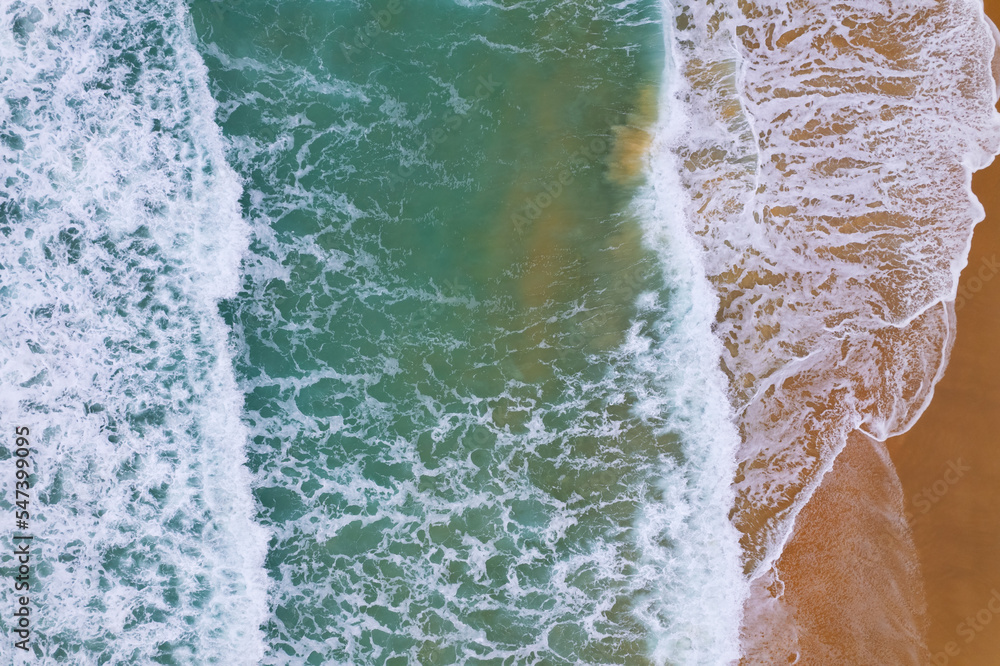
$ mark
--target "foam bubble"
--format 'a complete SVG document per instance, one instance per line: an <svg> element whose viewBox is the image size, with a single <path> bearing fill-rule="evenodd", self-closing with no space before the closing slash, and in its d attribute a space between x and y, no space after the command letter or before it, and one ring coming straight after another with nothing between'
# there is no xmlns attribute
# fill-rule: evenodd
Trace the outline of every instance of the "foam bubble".
<svg viewBox="0 0 1000 666"><path fill-rule="evenodd" d="M639 611L648 629L653 663L718 664L739 659L739 628L748 588L740 567L739 535L728 518L734 497L730 484L735 472L735 453L740 441L726 391L726 379L716 363L722 349L710 332L718 300L706 278L696 242L686 226L684 188L678 177L679 165L668 146L687 125L686 110L674 101L682 82L675 60L667 63L661 95L661 118L655 127L652 159L646 187L637 199L638 216L643 220L645 242L657 253L670 291L665 301L649 292L640 297L640 311L652 317L651 334L634 327L625 348L635 362L638 375L650 381L635 409L663 433L674 433L680 444L680 460L664 457L657 474L662 501L645 504L636 522L643 565L656 586ZM668 24L666 32L667 45L674 36Z"/></svg>

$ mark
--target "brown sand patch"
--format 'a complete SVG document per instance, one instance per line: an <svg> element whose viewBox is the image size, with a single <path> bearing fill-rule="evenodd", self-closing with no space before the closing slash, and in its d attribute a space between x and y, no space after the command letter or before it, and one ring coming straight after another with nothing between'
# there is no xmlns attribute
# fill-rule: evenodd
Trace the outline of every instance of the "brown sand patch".
<svg viewBox="0 0 1000 666"><path fill-rule="evenodd" d="M656 120L657 112L656 87L647 85L641 91L635 108L628 118L626 124L612 127L613 143L607 166L609 181L619 185L633 185L640 181L645 168L652 141L651 127Z"/></svg>
<svg viewBox="0 0 1000 666"><path fill-rule="evenodd" d="M994 666L1000 663L1000 414L1000 355L996 351L1000 321L1000 228L1000 162L974 176L973 188L986 210L986 220L977 227L968 265L961 278L957 310L957 339L945 374L929 407L911 431L886 443L893 467L878 464L878 444L851 441L797 521L796 530L777 565L783 584L785 606L773 610L785 633L772 628L767 635L745 636L752 663L769 663L774 656L797 647L801 664L853 663L932 664L939 666ZM921 587L926 599L925 653L920 651ZM897 524L902 513L912 529L912 544ZM1000 1L987 2L987 11L1000 16ZM789 623L798 631L797 642L789 634Z"/></svg>
<svg viewBox="0 0 1000 666"><path fill-rule="evenodd" d="M973 184L988 212L987 221L979 229L962 283L968 296L960 296L957 344L950 367L928 412L911 432L882 446L855 433L797 520L794 532L776 566L778 580L760 580L748 607L743 637L747 664L1000 664L1000 455L994 447L1000 421L1000 356L993 351L1000 323L1000 280L991 281L1000 270L994 259L1000 249L1000 169L995 168L977 177ZM921 234L921 220L879 215L883 202L871 201L874 214L822 220L838 230L909 227ZM846 90L876 90L902 97L911 95L904 85L890 81L874 82L858 78ZM844 159L817 163L812 177L869 166ZM804 221L796 208L773 208L763 211L772 225L784 229L781 216ZM784 179L802 170L801 163L777 155L774 167ZM864 248L846 245L822 250L847 263ZM817 126L795 135L804 145L825 132ZM965 177L957 165L944 176L960 190ZM887 285L881 296L890 306L895 285ZM896 193L917 202L919 191ZM878 38L890 45L895 39L888 33ZM893 53L893 58L905 62L908 53ZM777 89L772 96L792 96ZM904 529L908 518L913 536ZM788 34L788 44L800 37ZM781 604L768 600L778 594Z"/></svg>

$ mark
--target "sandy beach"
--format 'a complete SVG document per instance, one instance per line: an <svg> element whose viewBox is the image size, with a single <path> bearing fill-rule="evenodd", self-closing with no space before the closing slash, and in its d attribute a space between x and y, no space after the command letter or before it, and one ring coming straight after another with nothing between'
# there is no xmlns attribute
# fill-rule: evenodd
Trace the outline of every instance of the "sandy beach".
<svg viewBox="0 0 1000 666"><path fill-rule="evenodd" d="M974 188L988 214L977 228L968 266L963 273L957 309L958 331L947 372L937 388L931 405L911 431L882 444L861 436L853 437L797 521L795 532L777 566L784 589L784 598L798 631L799 663L873 663L993 666L1000 662L1000 425L1000 355L994 349L1000 324L1000 270L1000 161L974 176ZM763 640L771 656L796 642L775 634ZM921 633L930 653L919 650ZM911 533L901 527L906 520Z"/></svg>
<svg viewBox="0 0 1000 666"><path fill-rule="evenodd" d="M753 611L744 632L745 647L762 642L771 658L787 650L790 663L872 663L992 666L1000 662L1000 410L1000 354L995 349L1000 325L1000 161L975 175L972 187L986 211L986 220L978 224L956 302L957 337L945 376L937 386L932 403L912 430L883 444L854 435L796 522L795 532L777 565L787 612L798 633L797 639L763 627ZM1000 0L987 0L986 11L996 21L1000 14Z"/></svg>
<svg viewBox="0 0 1000 666"><path fill-rule="evenodd" d="M968 265L963 272L957 302L957 338L945 376L938 386L930 407L911 431L889 442L889 449L904 490L914 540L921 564L930 621L928 643L937 664L992 665L1000 662L1000 447L1000 356L996 349L1000 318L1000 243L1000 163L996 163L974 176L973 188L985 208L986 220L977 227ZM987 11L994 17L1000 16L1000 2L987 2Z"/></svg>
<svg viewBox="0 0 1000 666"><path fill-rule="evenodd" d="M983 666L1000 663L1000 448L1000 356L996 349L1000 320L1000 229L1000 161L974 175L972 188L986 210L986 219L977 226L967 266L963 272L956 304L957 338L944 379L938 385L930 407L911 431L889 442L889 449L903 488L914 541L920 561L929 614L928 646L932 653L932 663ZM1000 16L1000 1L986 0L986 13L996 22Z"/></svg>

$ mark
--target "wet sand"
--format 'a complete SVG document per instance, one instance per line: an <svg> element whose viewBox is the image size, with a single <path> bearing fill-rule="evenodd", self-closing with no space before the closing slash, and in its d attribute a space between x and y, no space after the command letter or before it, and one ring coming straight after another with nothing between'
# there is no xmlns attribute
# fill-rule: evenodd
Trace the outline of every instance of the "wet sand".
<svg viewBox="0 0 1000 666"><path fill-rule="evenodd" d="M945 376L938 385L931 405L911 431L882 445L862 436L853 437L796 522L796 530L777 565L784 602L768 624L765 612L748 604L748 624L744 628L744 646L749 653L743 663L856 664L933 664L937 666L995 666L1000 663L1000 349L1000 172L999 161L974 176L972 187L986 210L986 220L977 226L967 268L962 273L957 308L957 337ZM1000 0L987 0L985 9L995 22L1000 18Z"/></svg>
<svg viewBox="0 0 1000 666"><path fill-rule="evenodd" d="M762 581L773 591L783 589L782 601L775 604L765 588L758 586L748 606L748 624L744 626L745 666L786 663L823 666L835 664L922 666L929 660L921 641L926 624L917 554L906 527L903 493L884 445L856 431L796 521L795 531L776 566L778 582Z"/></svg>
<svg viewBox="0 0 1000 666"><path fill-rule="evenodd" d="M1000 341L1000 213L1000 160L973 176L973 189L986 211L986 219L977 226L967 267L963 272L956 304L957 338L944 379L938 384L932 404L911 431L887 443L902 485L914 540L920 561L930 623L926 641L932 653L931 663L938 665L993 666L1000 663L1000 353L996 347ZM986 13L996 22L1000 17L1000 0L986 0Z"/></svg>
<svg viewBox="0 0 1000 666"><path fill-rule="evenodd" d="M968 266L963 273L957 306L958 332L948 367L930 406L910 432L881 444L861 435L853 437L797 520L795 531L777 565L785 602L768 623L767 613L748 605L748 626L744 627L745 664L784 663L815 664L901 664L947 666L995 666L1000 663L1000 350L1000 215L1000 160L974 177L974 188L987 212L987 219L977 227ZM920 636L925 636L927 651L922 650ZM792 626L798 637L788 635Z"/></svg>
<svg viewBox="0 0 1000 666"><path fill-rule="evenodd" d="M889 449L903 487L914 540L921 564L930 621L927 646L937 655L931 663L988 666L1000 665L1000 352L997 348L1000 338L1000 252L1000 161L974 176L973 188L986 210L986 220L977 227L967 268L963 272L956 304L958 324L956 341L945 377L938 385L930 407L911 431L889 442ZM996 19L1000 14L1000 2L987 2L987 12Z"/></svg>

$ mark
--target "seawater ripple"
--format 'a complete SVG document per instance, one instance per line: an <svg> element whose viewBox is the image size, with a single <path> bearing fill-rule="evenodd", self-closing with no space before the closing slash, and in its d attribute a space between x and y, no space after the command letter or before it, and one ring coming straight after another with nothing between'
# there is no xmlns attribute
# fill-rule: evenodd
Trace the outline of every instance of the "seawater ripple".
<svg viewBox="0 0 1000 666"><path fill-rule="evenodd" d="M673 186L644 187L642 139L651 130L663 63L642 61L664 49L659 5L650 2L384 3L247 2L193 4L193 12L231 160L247 183L243 201L253 232L242 291L226 303L253 440L249 455L262 522L273 532L267 567L274 584L265 663L712 663L734 658L744 582L739 570L737 534L727 519L737 437L717 366L705 307L691 301L698 272L673 253Z"/></svg>

